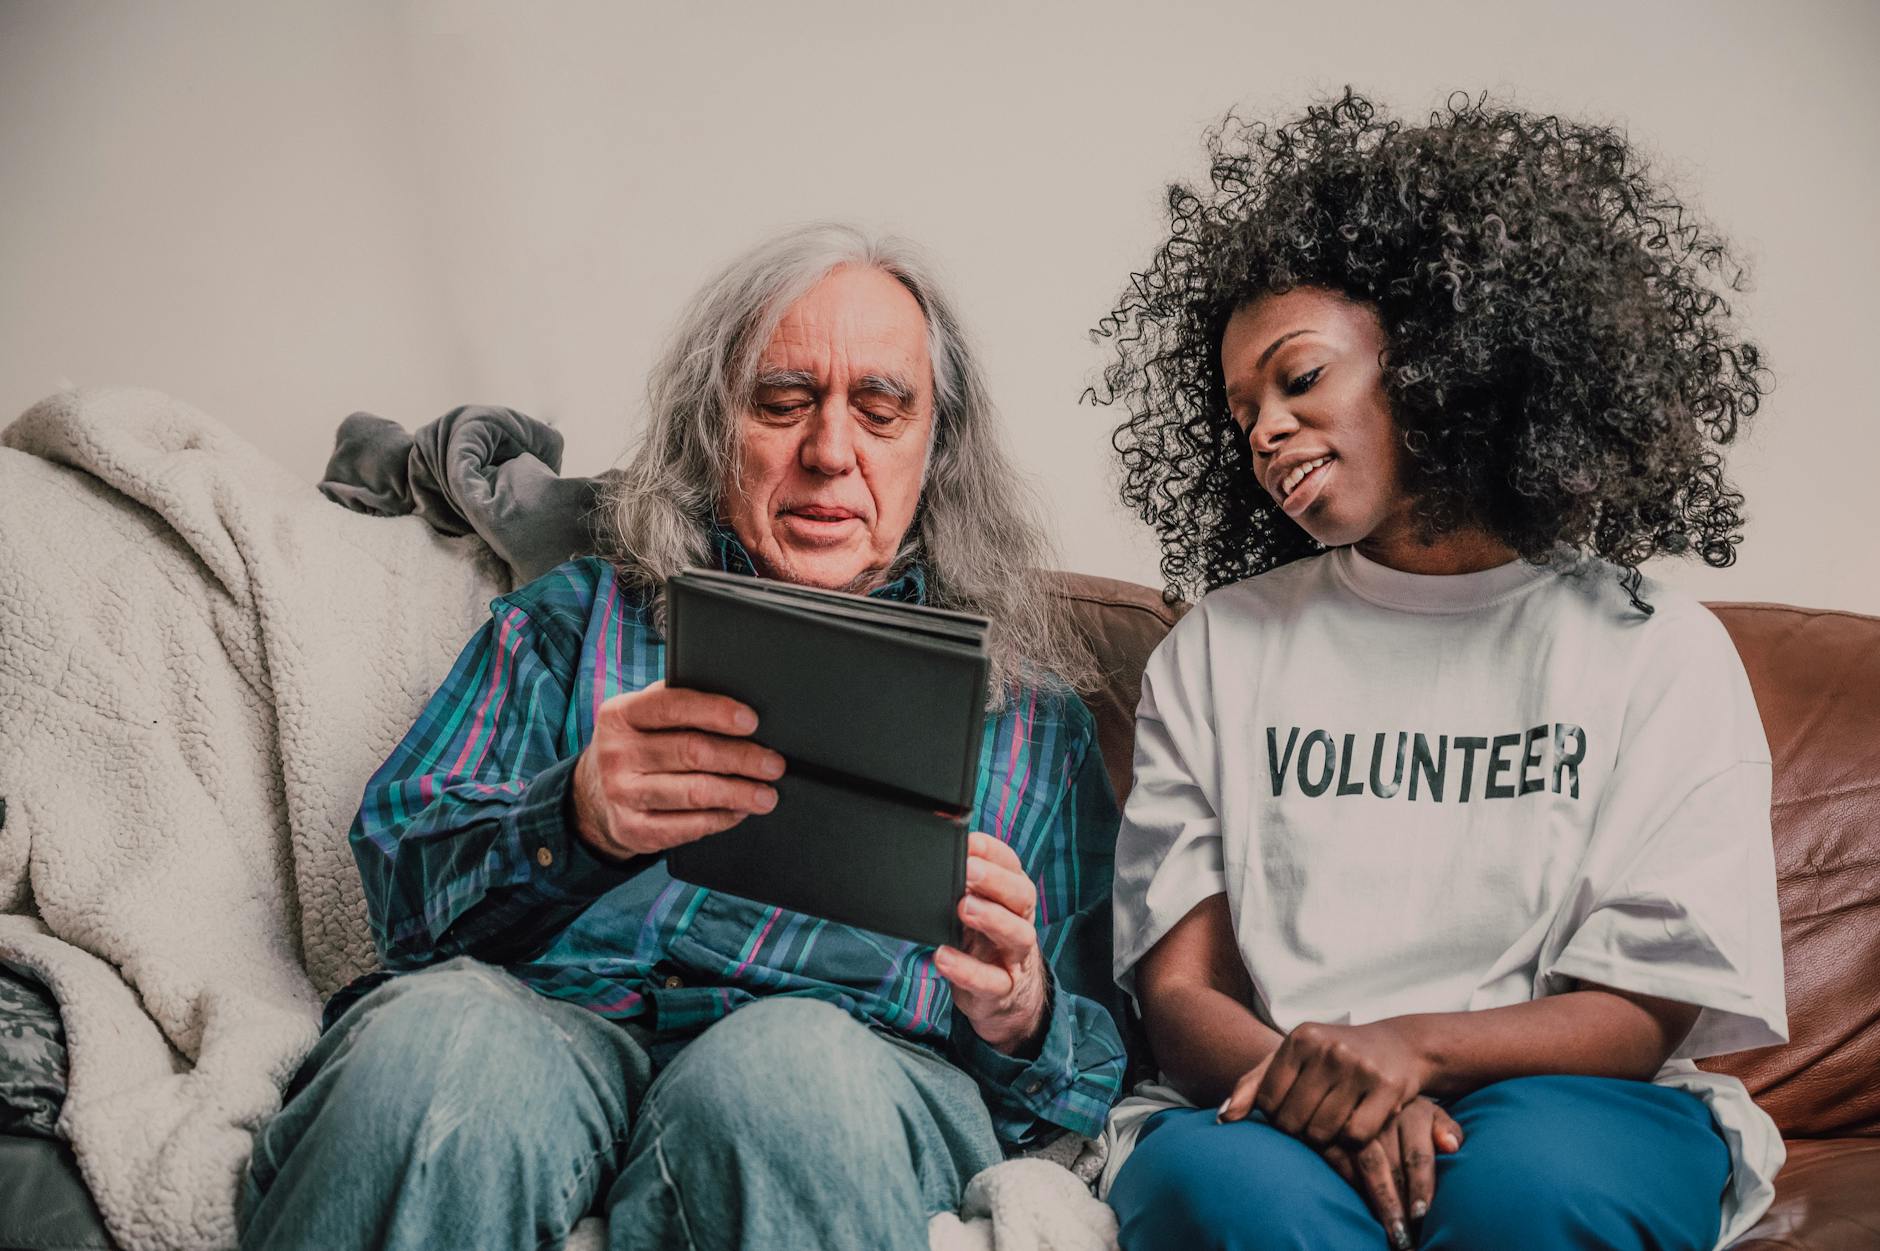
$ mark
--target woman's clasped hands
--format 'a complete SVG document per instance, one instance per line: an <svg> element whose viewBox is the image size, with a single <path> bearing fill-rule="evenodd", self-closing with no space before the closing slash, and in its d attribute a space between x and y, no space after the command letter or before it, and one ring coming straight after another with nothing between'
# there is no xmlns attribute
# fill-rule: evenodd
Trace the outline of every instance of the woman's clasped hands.
<svg viewBox="0 0 1880 1251"><path fill-rule="evenodd" d="M1222 1122L1240 1120L1257 1110L1270 1125L1311 1145L1362 1195L1396 1247L1406 1251L1412 1246L1408 1223L1426 1215L1435 1190L1435 1154L1459 1150L1464 1133L1447 1111L1422 1093L1432 1076L1430 1062L1396 1021L1384 1020L1361 1026L1303 1023L1284 1038L1276 1050L1241 1077L1218 1113Z"/></svg>

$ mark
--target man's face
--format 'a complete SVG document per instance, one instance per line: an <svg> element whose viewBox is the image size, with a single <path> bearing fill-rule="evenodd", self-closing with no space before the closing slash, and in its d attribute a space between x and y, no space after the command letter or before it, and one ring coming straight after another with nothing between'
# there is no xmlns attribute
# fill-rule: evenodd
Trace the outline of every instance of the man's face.
<svg viewBox="0 0 1880 1251"><path fill-rule="evenodd" d="M724 494L726 518L763 576L824 588L868 589L897 553L918 504L933 420L933 385L925 319L914 296L894 277L873 268L836 269L789 308L760 358L752 400L738 417L742 461L737 479Z"/></svg>

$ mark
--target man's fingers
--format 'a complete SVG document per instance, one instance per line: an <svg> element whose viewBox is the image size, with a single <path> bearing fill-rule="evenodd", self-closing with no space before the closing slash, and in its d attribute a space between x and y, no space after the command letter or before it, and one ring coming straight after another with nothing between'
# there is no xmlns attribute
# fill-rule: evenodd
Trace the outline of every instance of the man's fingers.
<svg viewBox="0 0 1880 1251"><path fill-rule="evenodd" d="M732 828L748 816L748 812L723 809L701 809L689 811L640 814L637 824L644 841L655 851L663 851ZM631 854L631 849L622 847L622 855Z"/></svg>
<svg viewBox="0 0 1880 1251"><path fill-rule="evenodd" d="M767 812L776 806L777 792L767 785L713 773L644 774L631 789L630 803L646 815L704 810L733 810L742 815Z"/></svg>
<svg viewBox="0 0 1880 1251"><path fill-rule="evenodd" d="M1016 987L1015 978L1004 966L988 963L949 945L936 948L935 967L955 990L995 998L1011 994Z"/></svg>
<svg viewBox="0 0 1880 1251"><path fill-rule="evenodd" d="M1036 917L1037 890L1031 879L1020 869L997 864L988 859L969 855L966 867L966 881L970 891L1003 907L1029 923Z"/></svg>
<svg viewBox="0 0 1880 1251"><path fill-rule="evenodd" d="M1033 922L1016 914L1006 907L970 893L959 901L958 912L964 925L990 942L999 953L1015 962L1036 946L1037 936Z"/></svg>
<svg viewBox="0 0 1880 1251"><path fill-rule="evenodd" d="M1386 1232L1394 1251L1408 1251L1411 1246L1401 1197L1398 1191L1393 1164L1380 1141L1374 1139L1355 1155L1354 1164L1359 1180L1359 1189Z"/></svg>
<svg viewBox="0 0 1880 1251"><path fill-rule="evenodd" d="M986 833L975 831L969 834L968 851L969 858L980 858L999 866L1023 874L1023 865L1017 854L1009 845Z"/></svg>
<svg viewBox="0 0 1880 1251"><path fill-rule="evenodd" d="M649 772L688 773L712 773L740 776L763 781L773 781L784 774L786 762L780 754L746 739L690 730L674 730L647 734L641 741L644 745L637 754L642 768Z"/></svg>
<svg viewBox="0 0 1880 1251"><path fill-rule="evenodd" d="M730 736L747 736L757 728L757 714L747 706L729 697L680 688L670 688L659 682L620 698L628 725L640 730L697 729Z"/></svg>

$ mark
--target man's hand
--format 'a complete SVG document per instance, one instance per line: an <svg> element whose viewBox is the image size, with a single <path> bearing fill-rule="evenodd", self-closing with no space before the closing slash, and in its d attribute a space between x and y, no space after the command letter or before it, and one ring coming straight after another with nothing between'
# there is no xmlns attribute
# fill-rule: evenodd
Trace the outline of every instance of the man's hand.
<svg viewBox="0 0 1880 1251"><path fill-rule="evenodd" d="M978 831L968 837L967 893L959 903L959 913L966 930L965 951L942 945L934 954L935 967L952 986L956 1008L965 1015L978 1036L995 1050L1008 1055L1036 1054L1046 1026L1047 977L1035 929L1037 891L1014 851L1004 843Z"/></svg>
<svg viewBox="0 0 1880 1251"><path fill-rule="evenodd" d="M1377 1137L1385 1124L1426 1087L1432 1066L1395 1018L1358 1026L1305 1023L1295 1028L1265 1062L1241 1078L1222 1109L1222 1120L1240 1119L1256 1106L1273 1126L1321 1150L1335 1143L1353 1154Z"/></svg>
<svg viewBox="0 0 1880 1251"><path fill-rule="evenodd" d="M615 860L659 852L732 827L751 814L771 811L777 794L769 784L784 774L784 757L747 739L758 723L752 709L725 696L667 687L658 681L641 690L612 697L601 704L593 736L577 760L573 781L577 835L599 855Z"/></svg>

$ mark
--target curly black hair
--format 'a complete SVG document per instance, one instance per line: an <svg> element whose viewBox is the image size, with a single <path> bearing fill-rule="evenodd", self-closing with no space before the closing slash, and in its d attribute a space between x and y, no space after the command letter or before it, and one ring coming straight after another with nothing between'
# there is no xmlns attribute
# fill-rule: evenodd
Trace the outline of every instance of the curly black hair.
<svg viewBox="0 0 1880 1251"><path fill-rule="evenodd" d="M1233 312L1268 293L1315 286L1373 306L1385 330L1384 389L1405 450L1405 482L1422 538L1477 526L1531 560L1545 561L1562 546L1612 561L1641 612L1639 564L1655 555L1696 553L1712 567L1732 564L1741 535L1743 497L1726 482L1719 448L1733 440L1770 385L1760 350L1733 330L1725 293L1743 290L1744 271L1723 241L1659 183L1621 132L1456 95L1422 127L1404 126L1350 90L1277 127L1230 116L1207 135L1211 186L1168 189L1169 236L1092 336L1113 342L1115 356L1087 398L1128 411L1112 438L1122 463L1122 498L1158 531L1167 595L1198 594L1323 550L1258 487L1246 436L1228 414L1219 349Z"/></svg>

